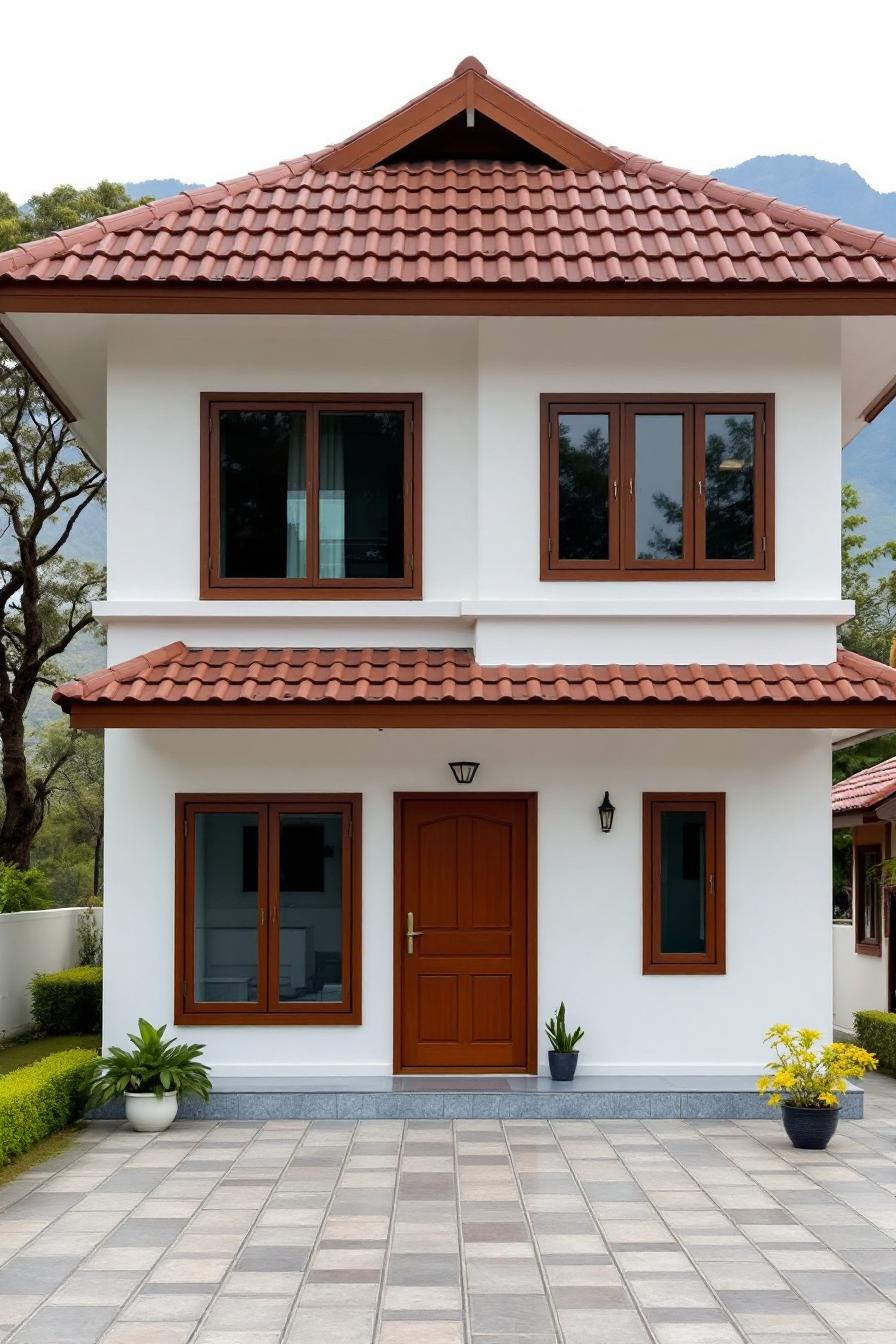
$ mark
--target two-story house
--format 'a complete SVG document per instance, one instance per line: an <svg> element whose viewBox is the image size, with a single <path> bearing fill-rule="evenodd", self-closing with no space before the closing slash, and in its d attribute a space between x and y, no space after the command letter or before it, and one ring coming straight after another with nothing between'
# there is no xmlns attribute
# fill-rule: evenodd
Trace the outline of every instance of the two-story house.
<svg viewBox="0 0 896 1344"><path fill-rule="evenodd" d="M204 1043L216 1076L536 1071L544 1055L540 1026L561 1000L584 1029L582 1073L731 1073L763 1062L762 1033L776 1019L831 1029L829 800L831 741L896 725L896 673L837 649L837 626L851 610L839 597L840 447L885 403L896 368L896 241L596 142L529 103L468 59L442 84L338 146L86 225L0 256L0 315L18 350L71 413L86 450L108 464L108 596L95 611L107 629L110 667L56 692L74 727L106 729L105 1039L119 1042L140 1013Z"/></svg>

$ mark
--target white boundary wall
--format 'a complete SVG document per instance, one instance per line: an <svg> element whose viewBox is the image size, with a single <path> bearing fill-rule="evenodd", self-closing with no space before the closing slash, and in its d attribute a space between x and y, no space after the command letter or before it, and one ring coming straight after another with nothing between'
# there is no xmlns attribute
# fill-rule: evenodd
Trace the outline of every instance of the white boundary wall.
<svg viewBox="0 0 896 1344"><path fill-rule="evenodd" d="M38 911L0 914L0 1035L12 1035L26 1030L32 1025L29 983L35 973L56 971L78 965L77 926L82 907L72 907ZM102 929L103 910L97 907L97 922Z"/></svg>

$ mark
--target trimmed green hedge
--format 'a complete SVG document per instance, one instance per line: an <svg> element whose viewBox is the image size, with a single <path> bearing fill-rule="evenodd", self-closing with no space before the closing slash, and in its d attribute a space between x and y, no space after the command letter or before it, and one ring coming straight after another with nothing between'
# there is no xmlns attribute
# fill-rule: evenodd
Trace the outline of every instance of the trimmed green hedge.
<svg viewBox="0 0 896 1344"><path fill-rule="evenodd" d="M875 1010L864 1010L854 1013L854 1026L857 1039L861 1046L876 1055L881 1069L891 1073L896 1073L896 1014Z"/></svg>
<svg viewBox="0 0 896 1344"><path fill-rule="evenodd" d="M83 1034L100 1031L102 1006L102 967L85 966L68 969L53 973L36 974L31 981L32 1011L34 1019L42 1031L52 1035Z"/></svg>
<svg viewBox="0 0 896 1344"><path fill-rule="evenodd" d="M0 1167L43 1139L74 1121L83 1113L90 1079L97 1059L96 1053L89 1050L71 1050L58 1052L0 1077Z"/></svg>

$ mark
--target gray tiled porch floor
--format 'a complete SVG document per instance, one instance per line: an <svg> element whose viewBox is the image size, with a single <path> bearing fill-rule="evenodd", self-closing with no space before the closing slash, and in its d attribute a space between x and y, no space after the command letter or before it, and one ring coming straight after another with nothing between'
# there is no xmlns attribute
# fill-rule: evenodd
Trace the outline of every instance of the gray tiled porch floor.
<svg viewBox="0 0 896 1344"><path fill-rule="evenodd" d="M896 1337L896 1081L879 1078L868 1083L865 1120L844 1122L828 1153L800 1153L790 1147L777 1123L764 1120L299 1120L180 1122L164 1136L137 1136L115 1122L93 1122L68 1152L0 1191L0 1340L25 1344L395 1344L726 1344L747 1340L762 1344L882 1344Z"/></svg>

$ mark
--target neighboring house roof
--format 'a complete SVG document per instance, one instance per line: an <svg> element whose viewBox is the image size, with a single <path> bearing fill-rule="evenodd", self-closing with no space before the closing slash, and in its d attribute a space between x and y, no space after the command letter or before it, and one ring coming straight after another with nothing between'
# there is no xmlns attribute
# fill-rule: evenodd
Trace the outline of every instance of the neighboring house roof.
<svg viewBox="0 0 896 1344"><path fill-rule="evenodd" d="M896 281L896 240L866 229L604 145L574 131L490 77L471 57L448 80L341 145L106 218L0 254L0 289L56 283L96 286L112 282L174 287L205 282L238 282L264 285L493 286L512 285L593 287L643 283L662 285L886 285ZM456 155L432 157L463 143L464 129L481 126L501 156L464 162Z"/></svg>
<svg viewBox="0 0 896 1344"><path fill-rule="evenodd" d="M861 771L839 782L832 790L832 810L834 814L858 812L870 812L896 792L896 756Z"/></svg>
<svg viewBox="0 0 896 1344"><path fill-rule="evenodd" d="M482 666L465 649L392 649L190 648L179 641L59 687L52 696L66 711L84 708L110 709L176 707L194 712L211 707L244 708L340 706L476 706L523 705L612 707L617 706L750 707L755 708L832 707L840 714L853 707L884 706L896 723L896 671L841 649L833 665L633 665Z"/></svg>

